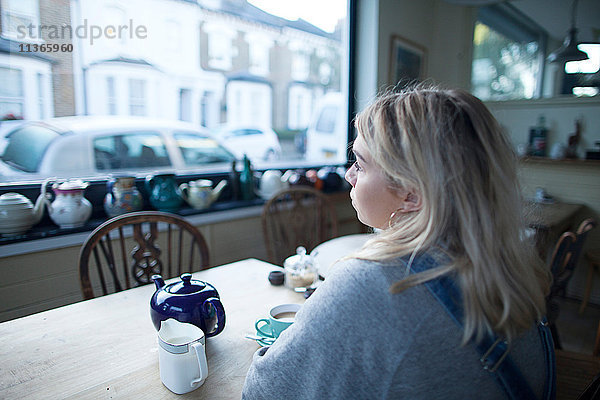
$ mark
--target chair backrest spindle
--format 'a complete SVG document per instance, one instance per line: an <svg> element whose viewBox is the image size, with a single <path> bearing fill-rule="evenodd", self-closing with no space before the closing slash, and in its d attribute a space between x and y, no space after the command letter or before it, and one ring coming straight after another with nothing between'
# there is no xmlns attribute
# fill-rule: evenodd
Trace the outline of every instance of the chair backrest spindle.
<svg viewBox="0 0 600 400"><path fill-rule="evenodd" d="M322 193L310 187L304 186L281 190L265 203L262 215L263 232L268 256L270 262L281 265L286 258L295 253L295 249L299 246L304 246L309 253L317 245L327 240L337 236L337 218L335 209L327 197Z"/></svg>
<svg viewBox="0 0 600 400"><path fill-rule="evenodd" d="M94 286L91 280L96 280L103 295L139 285L151 283L151 275L160 274L166 279L171 278L184 272L192 272L209 267L209 252L204 238L197 228L178 215L155 211L144 211L121 215L106 221L92 232L82 246L79 258L79 269L82 292L85 299L94 298ZM125 226L132 227L132 238L126 238ZM95 261L96 267L94 274L90 275L91 257ZM117 231L119 236L115 239L111 237L112 231ZM113 240L119 240L118 248L113 248ZM197 247L199 260L193 259ZM177 267L173 265L173 257L177 257ZM184 246L190 246L190 252L184 251ZM166 226L164 234L160 232L163 226Z"/></svg>

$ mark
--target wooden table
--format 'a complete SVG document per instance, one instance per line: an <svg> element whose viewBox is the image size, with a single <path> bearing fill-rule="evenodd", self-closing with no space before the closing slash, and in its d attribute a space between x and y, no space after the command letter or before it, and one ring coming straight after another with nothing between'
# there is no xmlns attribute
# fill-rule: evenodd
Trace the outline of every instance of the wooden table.
<svg viewBox="0 0 600 400"><path fill-rule="evenodd" d="M266 315L272 306L282 303L304 303L303 295L281 286L273 286L267 281L268 274L275 266L255 259L249 259L194 273L194 278L209 282L217 288L226 312L226 327L218 336L207 338L208 378L200 388L185 395L175 395L162 385L159 375L157 333L150 319L149 302L155 289L153 284L47 311L0 324L0 399L61 399L65 398L82 399L116 398L139 399L199 398L204 399L239 399L247 371L259 344L243 337L247 333L254 333L254 320Z"/></svg>
<svg viewBox="0 0 600 400"><path fill-rule="evenodd" d="M535 234L536 246L543 260L553 248L560 235L567 230L576 229L573 219L575 215L584 206L580 204L574 204L559 202L548 204L542 203L530 202L525 205L525 218L529 227L535 230Z"/></svg>
<svg viewBox="0 0 600 400"><path fill-rule="evenodd" d="M337 237L324 242L315 247L310 254L314 256L316 262L319 275L325 278L327 275L330 267L339 259L361 249L366 241L373 236L373 234L365 233L354 234Z"/></svg>

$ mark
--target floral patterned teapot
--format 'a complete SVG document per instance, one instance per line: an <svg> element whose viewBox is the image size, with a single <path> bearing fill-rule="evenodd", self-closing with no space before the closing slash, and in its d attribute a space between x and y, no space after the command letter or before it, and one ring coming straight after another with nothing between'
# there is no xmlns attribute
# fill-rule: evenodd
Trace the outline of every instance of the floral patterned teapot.
<svg viewBox="0 0 600 400"><path fill-rule="evenodd" d="M48 199L47 203L50 219L61 228L75 228L83 226L87 221L91 215L92 209L91 203L84 197L84 190L88 187L89 183L79 180L68 180L61 183L56 182L52 184L52 189L55 195L55 199L51 203ZM41 190L45 195L45 187Z"/></svg>

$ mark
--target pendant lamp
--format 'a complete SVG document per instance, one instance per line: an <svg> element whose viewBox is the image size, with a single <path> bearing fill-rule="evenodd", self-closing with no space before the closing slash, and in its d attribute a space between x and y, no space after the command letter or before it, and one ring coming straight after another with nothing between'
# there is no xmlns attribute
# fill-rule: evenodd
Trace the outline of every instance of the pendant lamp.
<svg viewBox="0 0 600 400"><path fill-rule="evenodd" d="M570 61L578 61L585 60L589 58L587 54L577 48L577 30L575 22L577 4L579 0L573 0L571 20L571 27L568 34L565 38L562 46L553 52L547 57L547 61L551 63L564 63Z"/></svg>

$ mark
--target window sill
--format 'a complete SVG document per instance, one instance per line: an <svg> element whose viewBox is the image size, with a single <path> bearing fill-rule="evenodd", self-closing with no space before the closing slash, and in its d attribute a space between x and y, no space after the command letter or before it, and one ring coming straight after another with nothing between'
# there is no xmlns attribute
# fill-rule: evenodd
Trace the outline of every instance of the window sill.
<svg viewBox="0 0 600 400"><path fill-rule="evenodd" d="M520 159L521 162L529 164L535 163L544 164L566 165L595 166L600 166L600 160L590 159L555 159L547 157L543 157L527 156Z"/></svg>
<svg viewBox="0 0 600 400"><path fill-rule="evenodd" d="M62 229L55 225L40 226L30 229L26 234L9 237L0 237L1 258L29 253L73 246L82 244L92 231L107 219L91 219L83 227L70 229ZM252 201L232 201L214 204L211 208L202 211L189 208L183 208L177 213L194 225L202 225L258 216L262 211L263 199L256 199Z"/></svg>

